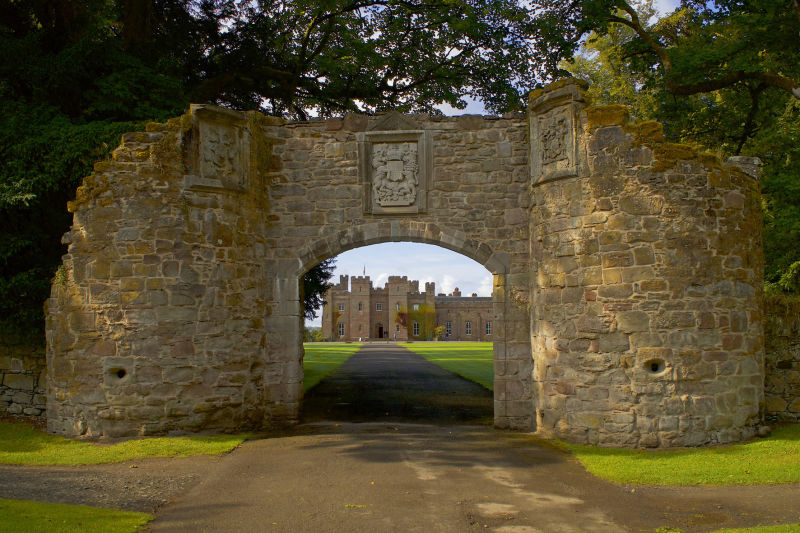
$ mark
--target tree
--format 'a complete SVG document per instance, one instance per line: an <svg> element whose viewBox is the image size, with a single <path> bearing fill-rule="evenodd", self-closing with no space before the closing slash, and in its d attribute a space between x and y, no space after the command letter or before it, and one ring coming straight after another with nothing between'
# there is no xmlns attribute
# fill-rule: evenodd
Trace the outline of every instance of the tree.
<svg viewBox="0 0 800 533"><path fill-rule="evenodd" d="M328 259L323 261L308 271L303 277L303 307L304 317L308 320L312 320L317 317L317 311L324 303L324 294L331 286L328 280L332 277L335 267L335 259Z"/></svg>
<svg viewBox="0 0 800 533"><path fill-rule="evenodd" d="M327 0L263 0L238 5L216 42L210 45L200 67L204 77L191 92L197 101L213 100L238 108L261 109L270 114L304 119L312 113L328 116L349 111L373 112L390 109L408 112L438 112L435 106L444 102L461 109L467 104L462 97L469 94L482 98L490 109L500 111L522 108L522 96L536 84L536 59L528 39L530 20L528 8L516 0Z"/></svg>

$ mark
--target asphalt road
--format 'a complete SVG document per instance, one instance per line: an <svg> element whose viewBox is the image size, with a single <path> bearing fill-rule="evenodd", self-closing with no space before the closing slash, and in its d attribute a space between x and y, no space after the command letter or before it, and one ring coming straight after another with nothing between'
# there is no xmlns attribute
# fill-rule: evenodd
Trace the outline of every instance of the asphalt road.
<svg viewBox="0 0 800 533"><path fill-rule="evenodd" d="M800 521L800 486L709 488L638 488L613 485L591 476L573 458L527 435L495 430L485 424L491 420L491 395L484 389L458 377L401 348L383 345L366 346L309 393L304 402L303 424L287 435L247 442L231 454L209 465L203 480L160 510L149 529L154 532L196 531L201 532L437 532L492 531L501 533L652 532L662 526L679 527L686 533L726 527Z"/></svg>
<svg viewBox="0 0 800 533"><path fill-rule="evenodd" d="M340 367L325 378L304 397L301 418L302 422L333 421L366 422L384 421L441 424L491 424L493 417L493 394L483 387L449 372L406 349L392 344L367 344Z"/></svg>

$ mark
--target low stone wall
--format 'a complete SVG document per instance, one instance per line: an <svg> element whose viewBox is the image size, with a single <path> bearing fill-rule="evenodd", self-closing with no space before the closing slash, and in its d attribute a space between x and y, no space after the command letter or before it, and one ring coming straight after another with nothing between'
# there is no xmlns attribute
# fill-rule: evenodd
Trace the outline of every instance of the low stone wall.
<svg viewBox="0 0 800 533"><path fill-rule="evenodd" d="M765 344L766 350L765 373L765 382L766 420L772 422L800 422L800 300L777 297L767 297L765 301Z"/></svg>
<svg viewBox="0 0 800 533"><path fill-rule="evenodd" d="M44 415L46 405L46 369L45 346L33 343L11 336L2 336L0 340L0 414L39 416Z"/></svg>

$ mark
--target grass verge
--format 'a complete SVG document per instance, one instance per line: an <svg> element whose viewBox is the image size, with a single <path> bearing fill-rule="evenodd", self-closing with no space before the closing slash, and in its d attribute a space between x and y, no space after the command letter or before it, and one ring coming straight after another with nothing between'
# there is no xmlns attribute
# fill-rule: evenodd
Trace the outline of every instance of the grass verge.
<svg viewBox="0 0 800 533"><path fill-rule="evenodd" d="M629 450L560 443L563 447L575 455L588 471L599 477L619 484L668 485L680 485L684 486L703 485L713 486L800 483L800 423L776 428L769 437L745 443L715 447L672 450Z"/></svg>
<svg viewBox="0 0 800 533"><path fill-rule="evenodd" d="M361 348L361 343L318 343L304 343L304 347L305 353L303 362L304 374L304 389L307 391L316 385L320 380L340 366L351 356Z"/></svg>
<svg viewBox="0 0 800 533"><path fill-rule="evenodd" d="M791 524L787 525L761 526L747 528L725 529L717 530L711 533L800 533L800 524Z"/></svg>
<svg viewBox="0 0 800 533"><path fill-rule="evenodd" d="M416 342L399 344L402 346L445 369L477 383L489 390L493 390L494 369L493 364L493 348L491 342Z"/></svg>
<svg viewBox="0 0 800 533"><path fill-rule="evenodd" d="M214 455L228 452L233 449L249 436L248 434L206 436L160 437L128 440L114 444L99 444L73 440L43 433L24 423L5 423L0 423L0 463L7 464L46 465L74 465L114 463L150 457L183 457L208 454Z"/></svg>
<svg viewBox="0 0 800 533"><path fill-rule="evenodd" d="M743 528L728 528L716 530L709 533L800 533L800 524L790 524L786 525L759 526ZM683 533L682 529L665 526L655 530L655 533Z"/></svg>
<svg viewBox="0 0 800 533"><path fill-rule="evenodd" d="M89 531L96 533L125 533L134 532L154 518L152 515L144 513L91 507L79 505L53 504L19 500L0 499L0 533L43 533L47 532L72 533L81 533Z"/></svg>

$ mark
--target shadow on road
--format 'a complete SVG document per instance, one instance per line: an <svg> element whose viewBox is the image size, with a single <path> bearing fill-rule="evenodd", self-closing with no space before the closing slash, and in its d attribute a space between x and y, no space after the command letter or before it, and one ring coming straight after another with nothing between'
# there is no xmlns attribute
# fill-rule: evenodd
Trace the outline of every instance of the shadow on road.
<svg viewBox="0 0 800 533"><path fill-rule="evenodd" d="M493 420L493 401L492 392L479 385L450 372L401 347L393 345L366 345L304 396L300 420L304 423L323 421L370 422L404 422L442 425L457 424L490 425Z"/></svg>

